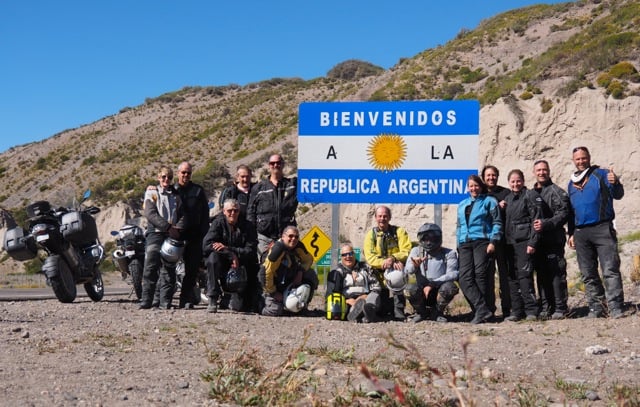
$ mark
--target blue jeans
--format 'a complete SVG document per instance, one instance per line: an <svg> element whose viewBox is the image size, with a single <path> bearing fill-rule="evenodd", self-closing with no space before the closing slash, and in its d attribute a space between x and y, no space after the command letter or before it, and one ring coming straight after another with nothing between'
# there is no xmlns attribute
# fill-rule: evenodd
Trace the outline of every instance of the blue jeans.
<svg viewBox="0 0 640 407"><path fill-rule="evenodd" d="M620 259L617 244L617 234L611 222L605 222L600 224L575 229L573 237L577 255L578 262L585 288L590 310L597 313L603 313L607 306L609 310L617 309L621 311L624 300L622 281L620 270ZM602 269L602 280L600 277L598 267L598 261Z"/></svg>

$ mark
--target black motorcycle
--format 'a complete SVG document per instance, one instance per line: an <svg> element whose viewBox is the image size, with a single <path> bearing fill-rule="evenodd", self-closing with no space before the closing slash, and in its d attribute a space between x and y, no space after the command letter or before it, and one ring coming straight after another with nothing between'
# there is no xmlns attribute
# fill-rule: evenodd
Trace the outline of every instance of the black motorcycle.
<svg viewBox="0 0 640 407"><path fill-rule="evenodd" d="M47 254L41 270L59 301L65 303L73 303L77 294L76 284L83 284L88 296L94 301L100 301L104 294L104 286L99 266L104 257L104 249L98 238L97 226L93 216L101 211L95 206L85 208L75 204L70 207L53 208L48 201L37 201L27 206L28 225L26 230L19 226L6 231L4 242L4 248L13 259L20 261L30 260L36 257L39 248ZM84 193L82 202L90 196L90 190Z"/></svg>
<svg viewBox="0 0 640 407"><path fill-rule="evenodd" d="M142 283L145 253L145 235L143 230L133 219L130 224L125 224L117 231L111 231L111 235L116 237L116 243L117 247L112 254L112 260L122 275L122 279L127 281L128 284L132 285L137 298L140 299L142 295Z"/></svg>

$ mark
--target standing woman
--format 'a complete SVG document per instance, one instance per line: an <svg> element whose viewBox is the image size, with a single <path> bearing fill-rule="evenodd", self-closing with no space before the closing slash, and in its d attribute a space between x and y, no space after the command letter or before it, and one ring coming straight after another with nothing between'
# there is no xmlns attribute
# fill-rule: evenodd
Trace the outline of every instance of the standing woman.
<svg viewBox="0 0 640 407"><path fill-rule="evenodd" d="M462 200L458 206L457 227L456 231L459 259L459 283L464 295L474 311L474 317L470 323L475 324L484 323L494 316L488 305L494 296L491 291L493 284L489 277L491 264L496 247L501 238L502 232L502 223L499 205L496 199L487 195L487 187L478 175L470 175L466 184L471 197Z"/></svg>
<svg viewBox="0 0 640 407"><path fill-rule="evenodd" d="M527 189L524 185L524 173L517 168L509 172L508 181L511 192L506 196L505 221L504 228L506 240L506 258L507 262L512 310L510 315L504 319L508 321L518 321L526 317L527 320L536 320L538 316L538 307L533 280L533 272L532 255L534 254L539 235L533 228L533 222L536 217L536 207L529 195Z"/></svg>

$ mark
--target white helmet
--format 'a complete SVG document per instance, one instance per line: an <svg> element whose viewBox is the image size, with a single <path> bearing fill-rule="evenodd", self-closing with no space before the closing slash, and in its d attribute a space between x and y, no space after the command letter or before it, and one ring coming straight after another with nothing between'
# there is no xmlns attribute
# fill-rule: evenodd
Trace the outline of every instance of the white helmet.
<svg viewBox="0 0 640 407"><path fill-rule="evenodd" d="M289 287L284 291L283 296L284 307L289 311L295 313L299 312L304 308L305 308L310 300L311 288L309 284L303 284L295 288Z"/></svg>
<svg viewBox="0 0 640 407"><path fill-rule="evenodd" d="M389 289L395 293L402 293L407 283L407 276L403 270L387 269L384 273L385 284Z"/></svg>
<svg viewBox="0 0 640 407"><path fill-rule="evenodd" d="M167 237L162 244L160 252L161 256L166 262L171 263L177 263L180 259L184 251L185 245L184 241L177 240L169 237Z"/></svg>

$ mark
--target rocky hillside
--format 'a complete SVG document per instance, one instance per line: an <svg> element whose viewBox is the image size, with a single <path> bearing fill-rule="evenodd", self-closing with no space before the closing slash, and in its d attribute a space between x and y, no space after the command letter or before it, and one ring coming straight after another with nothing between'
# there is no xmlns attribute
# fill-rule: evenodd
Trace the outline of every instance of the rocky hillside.
<svg viewBox="0 0 640 407"><path fill-rule="evenodd" d="M61 205L90 187L94 202L104 209L98 217L103 240L129 217L136 216L142 192L160 164L176 165L186 159L195 164L194 180L204 185L212 198L218 194L238 163L249 163L259 177L265 174L267 157L272 152L284 153L290 174L296 173L297 109L301 101L363 100L478 99L481 103L480 164L491 163L501 168L503 185L509 169L518 168L530 175L533 161L543 157L551 163L554 180L564 187L572 170L571 149L580 144L591 148L594 163L615 168L626 188L625 198L617 204L617 226L623 236L639 230L640 167L637 163L640 146L640 27L640 3L629 0L597 0L528 7L504 13L483 22L475 30L463 30L449 43L402 60L389 70L377 69L366 62L348 61L334 68L326 77L309 80L275 78L244 86L190 87L149 99L139 106L122 108L120 113L81 127L64 131L40 142L14 147L0 154L0 176L4 187L0 197L2 228L14 217L19 222L24 218L24 206L35 200L46 199ZM372 207L360 205L341 205L339 238L360 242L370 226ZM412 236L421 223L433 219L433 205L394 205L394 223L406 226ZM301 205L299 219L303 229L316 225L330 232L330 205ZM448 244L452 244L455 206L443 207L443 224ZM5 255L0 258L0 270L16 267Z"/></svg>

